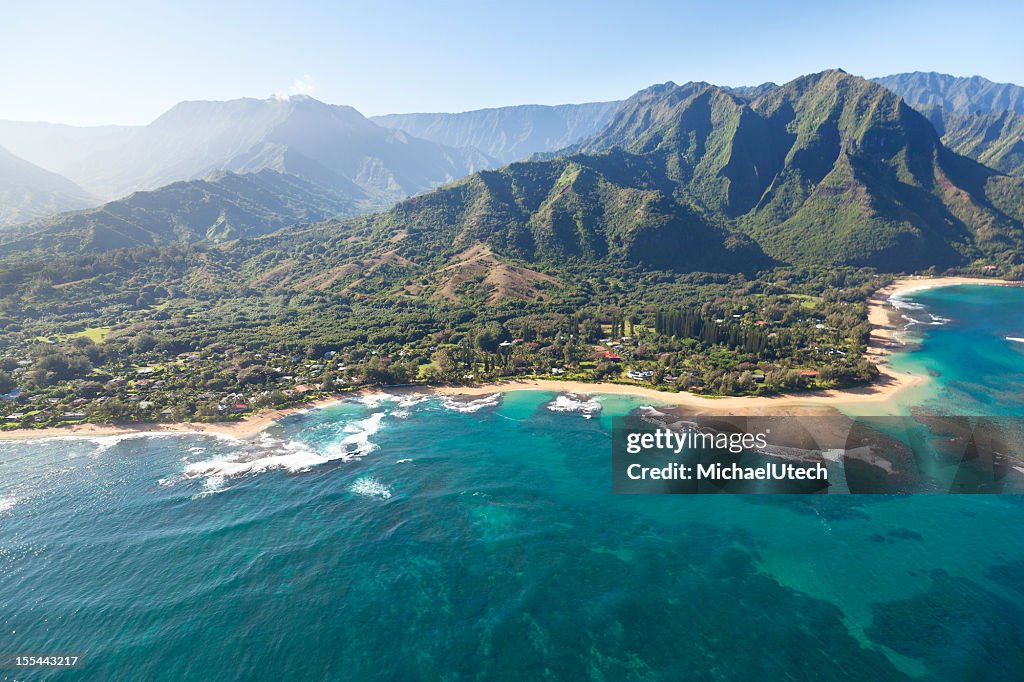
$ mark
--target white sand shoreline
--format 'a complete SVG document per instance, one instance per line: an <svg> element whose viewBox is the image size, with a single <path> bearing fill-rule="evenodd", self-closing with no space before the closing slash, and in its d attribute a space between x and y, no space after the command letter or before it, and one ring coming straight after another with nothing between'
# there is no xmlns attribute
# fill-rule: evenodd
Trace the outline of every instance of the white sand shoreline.
<svg viewBox="0 0 1024 682"><path fill-rule="evenodd" d="M535 390L593 395L614 394L647 398L658 405L686 408L698 414L791 414L809 410L858 405L884 404L903 391L927 381L925 376L897 372L885 363L884 358L894 346L898 330L891 320L889 298L932 288L970 284L1021 286L1021 282L964 277L909 277L900 279L876 292L868 301L868 319L873 327L867 355L878 363L881 378L869 386L770 396L730 397L708 397L685 392L665 392L639 385L579 382L554 379L509 380L471 386L419 386L383 387L327 396L296 407L260 412L235 422L116 425L90 424L62 427L0 431L0 441L27 441L62 438L84 439L117 436L147 435L162 436L173 434L209 435L239 439L252 438L288 416L328 407L348 399L370 395L418 394L469 397L514 391Z"/></svg>

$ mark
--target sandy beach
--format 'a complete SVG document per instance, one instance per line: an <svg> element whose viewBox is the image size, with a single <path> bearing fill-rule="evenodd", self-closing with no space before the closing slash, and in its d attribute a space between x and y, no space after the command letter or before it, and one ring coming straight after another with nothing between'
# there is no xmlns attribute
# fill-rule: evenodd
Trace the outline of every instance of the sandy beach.
<svg viewBox="0 0 1024 682"><path fill-rule="evenodd" d="M837 406L883 404L902 391L925 382L927 377L894 371L886 362L884 356L899 345L898 334L900 329L889 301L892 296L925 289L968 284L1021 286L1021 282L965 277L906 277L898 280L878 291L868 300L868 319L873 327L868 353L878 365L881 377L870 386L771 396L743 397L707 397L685 392L664 392L640 385L612 383L589 383L550 379L509 380L473 386L409 386L370 389L325 397L299 406L254 414L235 422L116 425L97 425L93 424L37 429L18 429L0 432L0 440L29 440L60 437L96 437L148 433L179 433L212 434L242 439L253 437L287 416L312 409L322 408L359 395L413 393L450 396L477 396L510 391L537 390L584 394L620 394L648 398L655 404L684 408L696 414L739 415L804 414L827 411Z"/></svg>
<svg viewBox="0 0 1024 682"><path fill-rule="evenodd" d="M894 324L892 313L893 309L889 302L890 297L928 289L952 286L965 285L1022 286L1024 283L1004 280L966 277L907 277L896 280L888 286L877 291L868 301L868 320L872 326L872 346L877 354L884 354L888 348L898 344L893 342L897 340L898 326ZM868 354L873 352L871 347Z"/></svg>
<svg viewBox="0 0 1024 682"><path fill-rule="evenodd" d="M44 439L48 438L71 437L86 438L127 435L144 433L163 434L211 434L241 439L250 438L258 434L281 419L290 415L335 404L344 398L359 395L356 391L348 394L327 397L289 408L270 410L247 416L237 421L208 423L147 423L116 425L84 424L71 426L34 429L17 429L0 432L0 441Z"/></svg>

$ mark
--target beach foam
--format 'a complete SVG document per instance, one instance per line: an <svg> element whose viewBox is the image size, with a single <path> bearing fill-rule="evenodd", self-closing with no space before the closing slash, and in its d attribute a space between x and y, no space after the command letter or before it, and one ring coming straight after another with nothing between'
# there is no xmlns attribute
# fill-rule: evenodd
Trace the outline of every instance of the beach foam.
<svg viewBox="0 0 1024 682"><path fill-rule="evenodd" d="M385 413L379 412L361 420L346 425L343 431L349 434L341 441L329 449L332 459L343 459L347 460L364 456L375 450L377 446L370 442L370 438L382 428L382 423Z"/></svg>
<svg viewBox="0 0 1024 682"><path fill-rule="evenodd" d="M463 400L459 400L454 397L445 397L442 404L446 408L455 411L465 413L474 413L489 407L495 407L500 404L503 394L499 392L468 401Z"/></svg>
<svg viewBox="0 0 1024 682"><path fill-rule="evenodd" d="M547 409L553 412L560 412L564 413L575 412L582 414L587 419L591 418L602 410L602 404L595 398L574 393L560 395L547 405Z"/></svg>
<svg viewBox="0 0 1024 682"><path fill-rule="evenodd" d="M386 403L393 403L399 408L407 408L421 403L429 399L429 395L420 393L402 394L391 394L384 392L379 393L372 393L361 396L355 399L358 402L370 409L374 409L379 407Z"/></svg>
<svg viewBox="0 0 1024 682"><path fill-rule="evenodd" d="M1013 342L1020 343L1024 343L1024 338L1018 337L1005 337L1006 340Z"/></svg>

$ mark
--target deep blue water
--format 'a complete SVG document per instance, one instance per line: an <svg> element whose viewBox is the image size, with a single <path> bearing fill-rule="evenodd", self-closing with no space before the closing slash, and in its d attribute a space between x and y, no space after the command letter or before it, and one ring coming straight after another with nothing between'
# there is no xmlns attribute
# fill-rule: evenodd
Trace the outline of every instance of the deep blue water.
<svg viewBox="0 0 1024 682"><path fill-rule="evenodd" d="M177 680L590 679L1020 679L1024 665L1024 507L1015 496L611 496L609 421L643 402L607 395L586 406L545 392L518 392L461 406L438 398L352 401L290 418L251 443L189 435L0 444L0 652L80 653L84 668L56 673L0 672L3 679ZM925 327L922 347L895 362L935 377L913 400L965 414L1013 414L1022 407L1022 351L1005 336L1024 336L1024 290L961 288L925 292L913 298L947 323Z"/></svg>

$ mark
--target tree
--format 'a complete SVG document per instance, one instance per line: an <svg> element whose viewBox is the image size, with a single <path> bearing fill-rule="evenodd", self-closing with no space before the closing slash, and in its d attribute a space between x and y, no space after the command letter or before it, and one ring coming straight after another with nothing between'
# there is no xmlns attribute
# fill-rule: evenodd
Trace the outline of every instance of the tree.
<svg viewBox="0 0 1024 682"><path fill-rule="evenodd" d="M475 335L474 342L477 348L484 351L493 352L497 351L500 343L508 338L507 330L498 322L493 321L488 323Z"/></svg>

